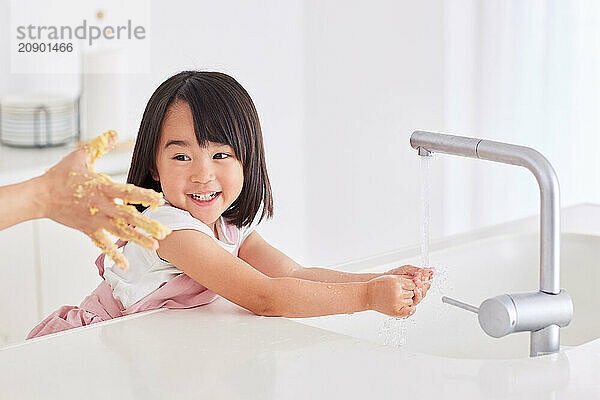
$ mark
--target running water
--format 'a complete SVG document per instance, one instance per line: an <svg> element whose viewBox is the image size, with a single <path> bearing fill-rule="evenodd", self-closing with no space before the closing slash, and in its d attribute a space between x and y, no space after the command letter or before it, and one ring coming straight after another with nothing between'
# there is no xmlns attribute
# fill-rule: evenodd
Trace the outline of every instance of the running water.
<svg viewBox="0 0 600 400"><path fill-rule="evenodd" d="M431 292L441 295L445 294L450 288L450 282L448 278L446 266L439 266L433 267L430 263L430 259L429 255L430 249L430 186L431 179L430 174L430 167L432 156L421 156L421 192L422 212L421 263L421 267L426 268L434 268L434 274L430 291Z"/></svg>
<svg viewBox="0 0 600 400"><path fill-rule="evenodd" d="M420 156L421 170L420 174L421 182L421 214L422 218L421 233L421 256L420 267L432 268L429 258L430 230L430 172L431 156ZM419 313L409 318L387 317L379 334L383 337L385 345L390 345L399 348L406 344L406 338L410 328L415 326L419 317ZM443 266L438 266L434 268L434 274L430 289L424 302L435 295L436 298L433 305L433 314L428 316L431 320L426 322L434 322L439 323L445 313L445 309L441 301L437 297L446 294L450 287L450 283L448 279L447 269Z"/></svg>
<svg viewBox="0 0 600 400"><path fill-rule="evenodd" d="M421 213L422 217L421 236L421 258L420 267L429 267L429 221L430 217L429 210L430 184L430 168L431 156L420 156L421 170L420 176L421 184ZM385 345L390 345L397 348L402 347L406 342L406 337L410 326L416 325L416 315L410 318L388 317L384 322L382 329L380 331L380 336L383 336Z"/></svg>
<svg viewBox="0 0 600 400"><path fill-rule="evenodd" d="M429 209L430 187L430 168L431 156L420 156L421 168L421 182L422 226L421 231L422 235L421 240L421 267L425 268L429 267L429 243L430 237L429 226L430 214Z"/></svg>
<svg viewBox="0 0 600 400"><path fill-rule="evenodd" d="M451 286L449 281L446 267L442 266L433 267L430 263L430 259L429 255L430 249L430 193L431 181L430 166L433 156L420 156L421 168L421 183L422 223L421 254L421 267L426 268L434 268L434 275L431 284L431 288L428 294L430 298L434 294L442 296L447 293ZM433 318L437 320L444 311L444 307L440 307L441 303L436 300L435 312Z"/></svg>
<svg viewBox="0 0 600 400"><path fill-rule="evenodd" d="M422 232L421 243L421 267L426 268L434 268L434 274L431 289L434 293L442 295L446 293L450 288L450 283L448 279L446 267L442 266L432 267L429 256L430 248L430 184L431 180L430 173L430 167L432 156L421 156L421 201L422 205L421 209L422 221L421 234Z"/></svg>

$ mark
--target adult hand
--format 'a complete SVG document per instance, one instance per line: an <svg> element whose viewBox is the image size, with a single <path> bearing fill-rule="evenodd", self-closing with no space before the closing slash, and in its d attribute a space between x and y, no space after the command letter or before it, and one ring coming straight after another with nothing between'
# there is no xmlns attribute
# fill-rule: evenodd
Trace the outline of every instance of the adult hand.
<svg viewBox="0 0 600 400"><path fill-rule="evenodd" d="M48 170L39 180L42 185L40 192L43 199L42 206L42 216L83 232L122 269L129 267L126 258L111 241L105 232L109 232L126 241L133 241L151 250L158 249L157 239L162 239L171 232L159 223L140 214L135 207L128 204L140 204L154 208L165 203L161 194L149 189L140 188L130 184L113 183L107 176L94 172L94 163L96 159L113 148L118 138L117 133L113 131L108 131L85 146L74 151L63 158L59 163ZM129 225L137 226L145 230L145 234ZM118 204L115 199L121 199L124 204Z"/></svg>

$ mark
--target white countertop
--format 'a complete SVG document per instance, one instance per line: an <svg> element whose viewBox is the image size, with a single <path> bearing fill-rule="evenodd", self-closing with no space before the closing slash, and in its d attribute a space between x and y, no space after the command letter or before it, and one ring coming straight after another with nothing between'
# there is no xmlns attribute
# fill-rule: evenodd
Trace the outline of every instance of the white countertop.
<svg viewBox="0 0 600 400"><path fill-rule="evenodd" d="M84 398L110 398L177 399L210 397L217 399L294 399L415 398L472 399L491 398L511 399L522 398L600 398L600 385L596 376L600 368L600 339L550 356L512 360L471 360L444 358L410 352L361 340L302 324L290 319L256 316L220 297L212 304L188 310L159 310L135 315L48 336L5 348L0 353L0 392L6 399L37 398L79 399ZM600 206L582 205L563 210L563 231L600 235ZM500 231L511 228L537 229L537 216L496 227ZM473 234L462 235L464 241L473 239ZM460 235L445 240L461 240ZM486 236L485 229L477 235Z"/></svg>
<svg viewBox="0 0 600 400"><path fill-rule="evenodd" d="M255 316L219 297L213 304L186 310L161 310L119 319L35 340L0 351L0 386L6 399L58 398L63 399L130 399L183 399L207 396L218 399L341 399L426 396L425 398L463 399L470 398L520 398L525 395L541 398L558 391L567 398L592 398L600 395L595 376L600 366L600 340L554 355L532 359L506 360L460 360L410 353L391 347L378 345L302 324L287 319Z"/></svg>

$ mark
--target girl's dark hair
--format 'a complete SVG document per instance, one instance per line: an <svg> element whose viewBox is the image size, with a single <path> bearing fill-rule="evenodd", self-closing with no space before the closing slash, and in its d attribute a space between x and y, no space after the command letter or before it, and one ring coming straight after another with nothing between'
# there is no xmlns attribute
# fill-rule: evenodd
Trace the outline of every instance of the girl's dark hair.
<svg viewBox="0 0 600 400"><path fill-rule="evenodd" d="M266 166L261 129L257 112L248 93L235 79L223 73L216 72L184 71L169 78L158 87L151 97L144 112L137 137L127 182L145 188L161 191L160 183L152 178L151 171L156 170L156 157L160 140L161 127L165 114L171 104L180 101L188 103L192 112L196 137L200 147L208 146L208 141L232 146L236 157L242 163L244 179L242 190L239 196L223 214L228 221L239 228L251 224L262 205L262 213L258 222L262 221L263 217L271 218L273 214L273 205L272 194ZM143 211L146 207L137 205L139 211Z"/></svg>

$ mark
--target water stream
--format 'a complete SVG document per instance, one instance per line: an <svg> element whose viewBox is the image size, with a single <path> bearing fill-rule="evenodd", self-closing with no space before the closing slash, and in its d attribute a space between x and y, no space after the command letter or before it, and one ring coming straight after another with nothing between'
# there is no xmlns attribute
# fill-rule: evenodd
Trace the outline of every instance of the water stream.
<svg viewBox="0 0 600 400"><path fill-rule="evenodd" d="M421 206L421 251L420 266L423 267L431 268L429 256L430 250L430 193L431 181L430 166L433 156L420 156ZM406 338L410 327L416 325L419 317L418 311L414 316L407 318L387 317L379 334L384 338L384 344L399 347L403 346L406 342ZM428 317L439 323L445 314L445 309L440 299L442 295L446 294L450 287L446 268L443 266L437 266L434 270L434 277L432 281L432 285L426 297L422 302L428 302L433 301L433 312ZM431 300L432 296L436 299ZM421 304L416 307L421 307Z"/></svg>
<svg viewBox="0 0 600 400"><path fill-rule="evenodd" d="M430 165L432 156L420 156L421 168L421 211L422 219L421 234L422 232L421 241L421 267L429 267L429 249L430 233L429 229L430 213L429 207L430 191Z"/></svg>
<svg viewBox="0 0 600 400"><path fill-rule="evenodd" d="M430 261L430 201L430 192L431 182L430 165L434 156L421 156L421 214L422 218L421 233L421 262L420 266L426 268L434 268L434 276L429 294L434 293L440 295L447 294L447 291L451 289L451 284L448 278L447 269L444 265L431 266Z"/></svg>
<svg viewBox="0 0 600 400"><path fill-rule="evenodd" d="M429 267L429 245L430 237L429 226L430 214L429 210L430 188L430 164L433 157L429 156L420 156L421 206L421 218L422 222L421 229L421 258L420 267ZM399 347L403 346L406 342L406 337L410 326L416 324L416 316L408 318L390 317L386 318L380 333L384 340L384 344Z"/></svg>

